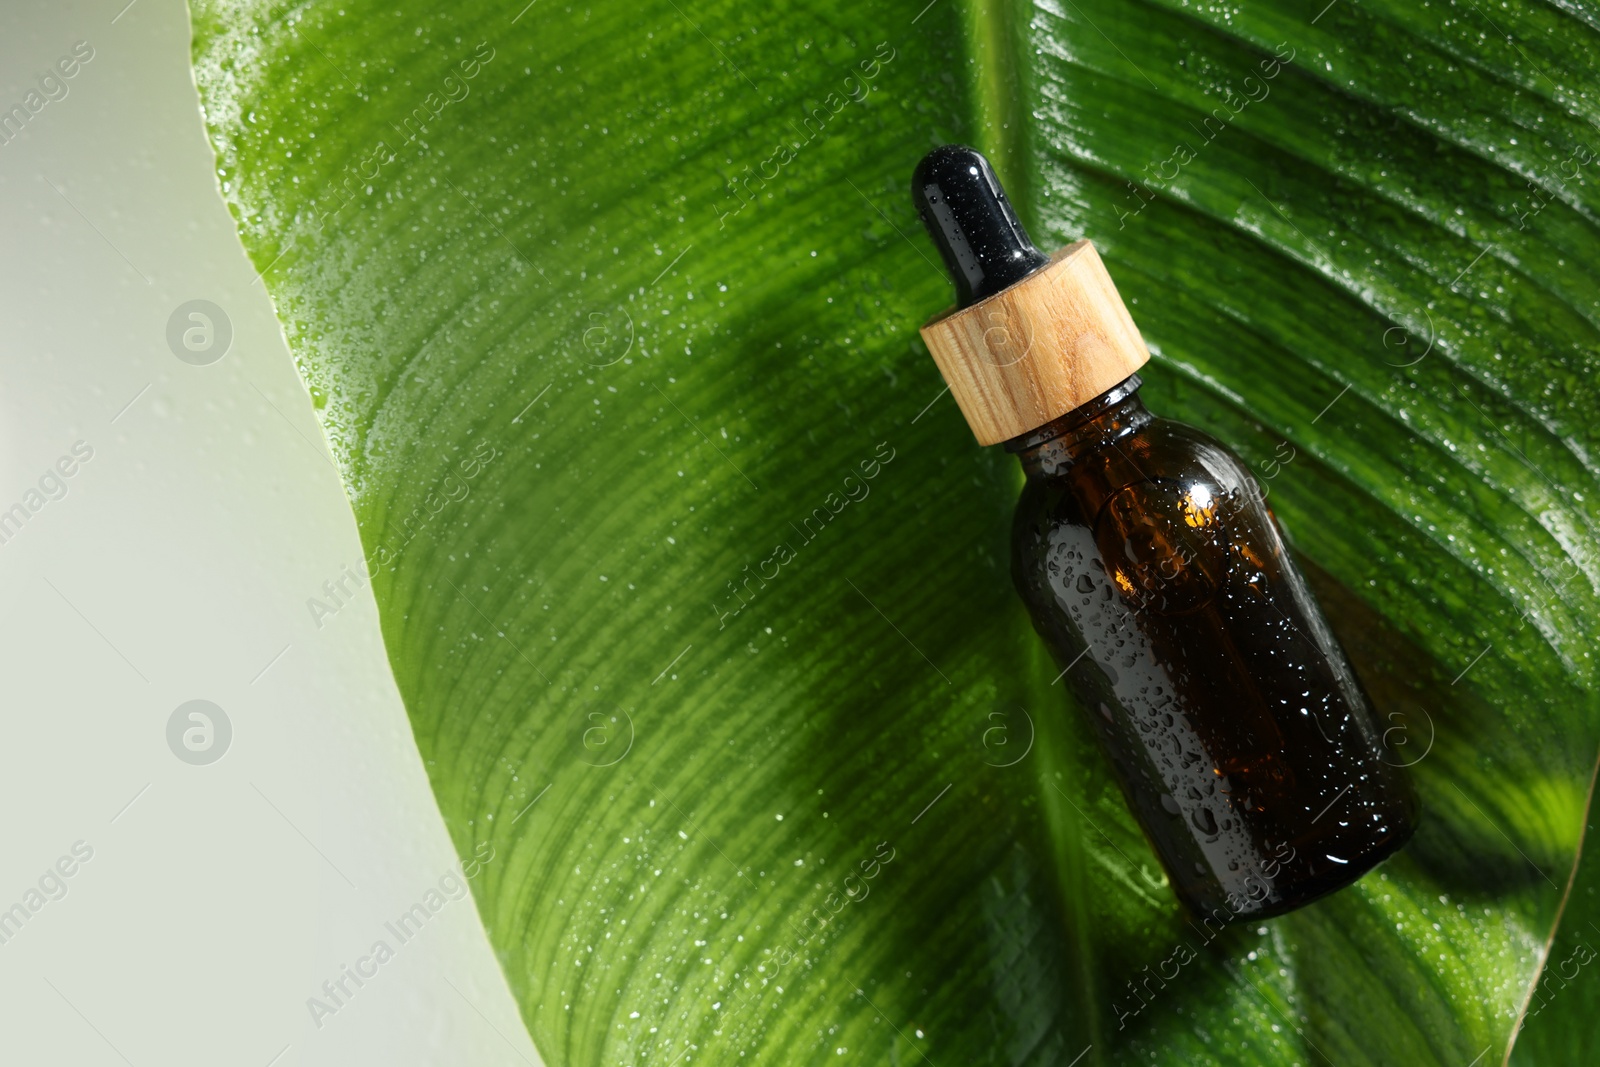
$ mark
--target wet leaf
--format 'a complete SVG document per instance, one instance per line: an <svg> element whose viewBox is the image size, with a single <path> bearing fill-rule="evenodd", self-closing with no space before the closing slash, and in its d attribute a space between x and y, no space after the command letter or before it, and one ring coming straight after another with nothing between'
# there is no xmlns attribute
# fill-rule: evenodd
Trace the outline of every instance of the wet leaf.
<svg viewBox="0 0 1600 1067"><path fill-rule="evenodd" d="M1576 855L1595 755L1596 489L1596 12L1582 4L1261 3L1247 8L1156 2L693 4L194 2L196 70L223 191L278 311L345 478L371 568L387 646L443 815L463 855L488 838L500 858L473 882L479 910L541 1056L557 1064L747 1062L1316 1064L1500 1062L1534 983ZM953 139L988 150L1044 246L1093 237L1155 353L1144 392L1154 410L1204 426L1254 463L1389 726L1413 753L1425 820L1410 848L1356 886L1284 919L1220 933L1184 919L1010 591L1005 542L1019 476L1004 453L975 447L915 332L950 296L908 202L909 170L926 148Z"/></svg>

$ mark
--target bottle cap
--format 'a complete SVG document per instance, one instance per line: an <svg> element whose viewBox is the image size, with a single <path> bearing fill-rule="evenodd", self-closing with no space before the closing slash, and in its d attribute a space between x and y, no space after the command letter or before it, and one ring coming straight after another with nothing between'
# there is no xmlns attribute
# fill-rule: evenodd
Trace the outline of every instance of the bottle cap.
<svg viewBox="0 0 1600 1067"><path fill-rule="evenodd" d="M992 445L1026 434L1095 398L1146 364L1150 354L1091 242L1082 239L1046 258L1033 246L983 155L967 147L949 145L934 150L919 164L913 179L913 198L957 288L958 306L923 326L921 334L980 444Z"/></svg>

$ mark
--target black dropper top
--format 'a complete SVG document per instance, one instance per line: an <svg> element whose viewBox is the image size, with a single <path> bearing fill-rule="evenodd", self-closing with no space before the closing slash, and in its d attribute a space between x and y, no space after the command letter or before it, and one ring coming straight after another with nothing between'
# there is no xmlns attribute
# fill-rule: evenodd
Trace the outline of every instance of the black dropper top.
<svg viewBox="0 0 1600 1067"><path fill-rule="evenodd" d="M934 149L919 162L913 174L912 199L924 224L941 254L956 288L958 307L965 307L1001 291L1048 264L1050 259L1035 247L1014 212L988 160L973 148L951 144Z"/></svg>

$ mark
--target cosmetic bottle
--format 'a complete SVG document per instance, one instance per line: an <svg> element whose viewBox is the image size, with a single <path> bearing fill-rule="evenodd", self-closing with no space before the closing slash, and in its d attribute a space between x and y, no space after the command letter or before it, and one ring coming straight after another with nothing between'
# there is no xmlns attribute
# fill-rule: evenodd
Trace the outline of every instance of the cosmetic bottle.
<svg viewBox="0 0 1600 1067"><path fill-rule="evenodd" d="M1195 428L1150 414L1139 397L1139 375L1150 354L1093 246L1083 239L1047 257L1033 246L985 157L969 148L949 144L926 155L913 176L913 200L955 283L958 307L932 320L921 333L980 445L1003 444L1020 459L1026 477L1011 535L1014 585L1105 752L1110 767L1180 900L1206 920L1255 919L1291 910L1357 880L1410 838L1418 812L1408 776L1383 739L1368 698L1314 600L1248 467L1220 443Z"/></svg>

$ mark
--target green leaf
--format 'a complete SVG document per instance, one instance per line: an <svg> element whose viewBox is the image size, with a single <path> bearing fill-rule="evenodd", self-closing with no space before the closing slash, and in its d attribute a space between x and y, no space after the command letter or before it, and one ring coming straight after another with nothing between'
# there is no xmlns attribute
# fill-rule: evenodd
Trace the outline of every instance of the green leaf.
<svg viewBox="0 0 1600 1067"><path fill-rule="evenodd" d="M1439 1064L1502 1062L1545 955L1581 836L1597 738L1589 632L1596 622L1597 198L1596 10L1582 3L1253 5L1047 0L1035 4L476 4L195 0L195 64L224 194L271 295L344 474L371 566L389 654L446 823L464 856L489 839L496 857L473 884L479 909L539 1052L553 1064L713 1062ZM1155 354L1144 391L1155 411L1206 427L1254 463L1381 712L1414 752L1425 821L1409 849L1354 887L1283 919L1218 934L1184 919L1009 587L1006 534L1020 477L1004 452L976 448L915 332L950 296L908 204L907 175L926 148L953 139L990 151L1043 245L1093 237Z"/></svg>

